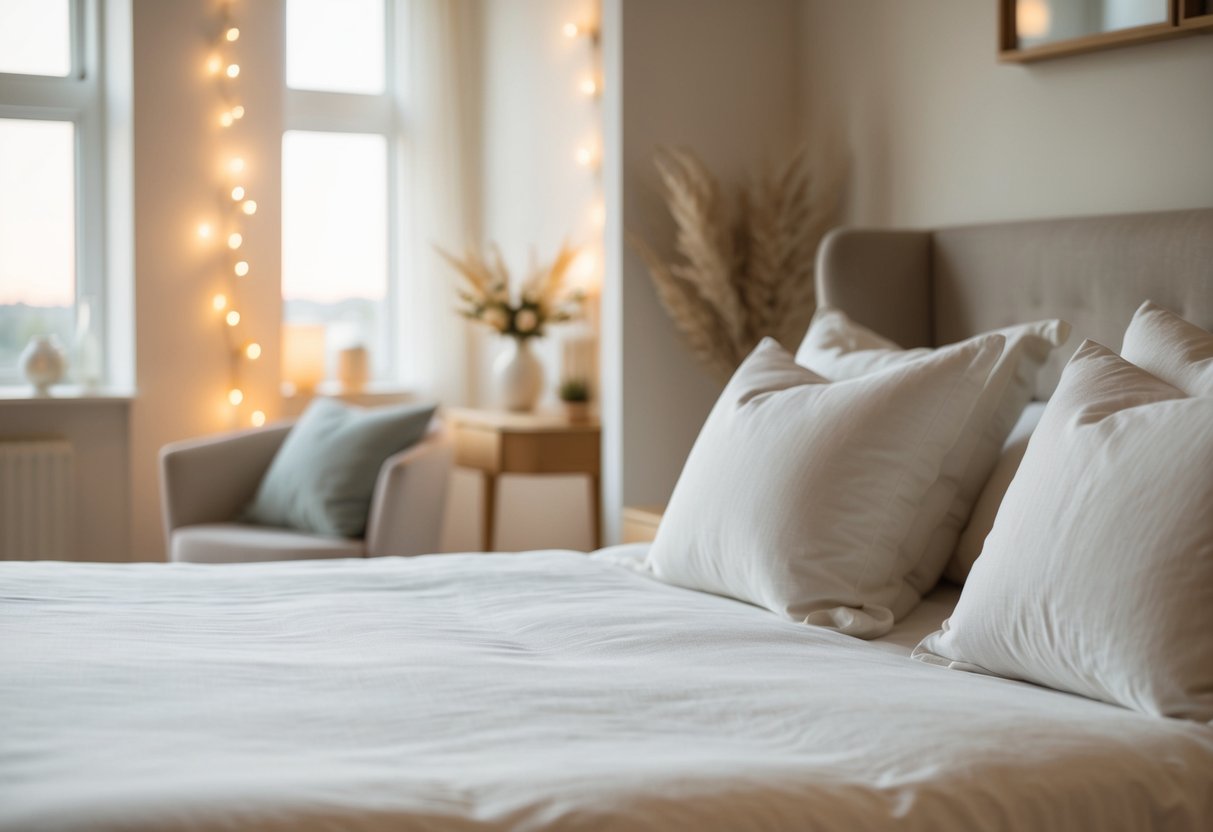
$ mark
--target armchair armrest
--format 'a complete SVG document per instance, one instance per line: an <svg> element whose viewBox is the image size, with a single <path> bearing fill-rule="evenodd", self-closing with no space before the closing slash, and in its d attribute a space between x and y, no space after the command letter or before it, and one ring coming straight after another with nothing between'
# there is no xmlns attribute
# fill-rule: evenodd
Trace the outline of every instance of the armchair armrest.
<svg viewBox="0 0 1213 832"><path fill-rule="evenodd" d="M435 427L420 443L387 459L381 469L376 485L367 526L366 543L368 556L410 556L439 552L441 533L454 454L452 438L440 427Z"/></svg>
<svg viewBox="0 0 1213 832"><path fill-rule="evenodd" d="M291 427L290 422L269 427L174 443L165 446L160 450L162 511L166 536L170 539L174 529L184 526L232 520L253 497L262 477Z"/></svg>

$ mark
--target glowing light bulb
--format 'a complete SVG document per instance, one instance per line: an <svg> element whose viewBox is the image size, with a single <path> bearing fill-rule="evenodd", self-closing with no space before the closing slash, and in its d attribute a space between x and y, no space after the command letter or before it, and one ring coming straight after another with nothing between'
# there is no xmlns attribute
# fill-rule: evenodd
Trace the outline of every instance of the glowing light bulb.
<svg viewBox="0 0 1213 832"><path fill-rule="evenodd" d="M257 209L257 203L252 199L244 201L241 207L242 211L247 215L254 215Z"/></svg>
<svg viewBox="0 0 1213 832"><path fill-rule="evenodd" d="M237 77L240 72L240 68L238 64L233 63L228 65L226 69L226 73L227 77L233 79Z"/></svg>
<svg viewBox="0 0 1213 832"><path fill-rule="evenodd" d="M582 146L577 149L575 153L575 159L578 164L584 167L590 165L593 160L593 151L587 146Z"/></svg>
<svg viewBox="0 0 1213 832"><path fill-rule="evenodd" d="M222 127L229 127L233 124L234 118L230 111L225 111L220 115L219 120Z"/></svg>
<svg viewBox="0 0 1213 832"><path fill-rule="evenodd" d="M231 198L235 201L239 201L243 199L245 195L245 189L241 186L237 186L232 189L231 194Z"/></svg>
<svg viewBox="0 0 1213 832"><path fill-rule="evenodd" d="M237 120L243 118L245 112L245 108L241 105L237 105L231 109L231 113L232 117Z"/></svg>
<svg viewBox="0 0 1213 832"><path fill-rule="evenodd" d="M232 406L237 406L241 404L244 398L243 392L238 388L232 388L228 394L228 400Z"/></svg>
<svg viewBox="0 0 1213 832"><path fill-rule="evenodd" d="M571 39L576 37L580 32L580 27L575 23L570 21L563 24L562 31L565 37Z"/></svg>
<svg viewBox="0 0 1213 832"><path fill-rule="evenodd" d="M200 239L209 239L212 234L212 228L210 224L203 222L197 228L197 234Z"/></svg>
<svg viewBox="0 0 1213 832"><path fill-rule="evenodd" d="M245 349L245 353L248 359L252 360L256 360L261 356L262 350L261 346L258 343L254 342L247 345Z"/></svg>
<svg viewBox="0 0 1213 832"><path fill-rule="evenodd" d="M226 314L225 320L228 326L233 327L237 326L241 319L240 313L235 310L231 310Z"/></svg>
<svg viewBox="0 0 1213 832"><path fill-rule="evenodd" d="M250 420L251 424L255 427L260 427L264 425L266 420L266 416L264 412L260 410L256 410L251 413Z"/></svg>
<svg viewBox="0 0 1213 832"><path fill-rule="evenodd" d="M207 58L206 67L208 73L213 75L218 73L222 67L222 62L221 57L217 54L212 54Z"/></svg>
<svg viewBox="0 0 1213 832"><path fill-rule="evenodd" d="M217 311L221 311L226 308L228 301L226 295L219 293L212 298L212 306Z"/></svg>
<svg viewBox="0 0 1213 832"><path fill-rule="evenodd" d="M1040 38L1048 35L1051 27L1051 14L1049 4L1040 0L1018 0L1016 11L1016 22L1017 34L1024 38Z"/></svg>
<svg viewBox="0 0 1213 832"><path fill-rule="evenodd" d="M229 162L229 170L233 173L241 173L245 168L245 161L240 157L233 157Z"/></svg>
<svg viewBox="0 0 1213 832"><path fill-rule="evenodd" d="M235 263L234 268L234 272L237 277L245 277L249 272L249 264L245 261L242 260Z"/></svg>
<svg viewBox="0 0 1213 832"><path fill-rule="evenodd" d="M243 241L242 234L234 232L228 236L227 243L229 249L235 250L241 247Z"/></svg>
<svg viewBox="0 0 1213 832"><path fill-rule="evenodd" d="M226 41L231 42L235 42L240 37L240 30L234 26L230 26L225 32L224 36Z"/></svg>
<svg viewBox="0 0 1213 832"><path fill-rule="evenodd" d="M595 79L591 77L586 77L580 82L579 87L582 94L586 96L593 96L597 94L598 90L598 85Z"/></svg>

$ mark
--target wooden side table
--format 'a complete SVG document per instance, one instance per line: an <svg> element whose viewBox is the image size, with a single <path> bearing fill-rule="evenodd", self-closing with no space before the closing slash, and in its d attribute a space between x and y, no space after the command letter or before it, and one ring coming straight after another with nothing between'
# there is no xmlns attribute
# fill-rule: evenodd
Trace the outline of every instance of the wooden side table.
<svg viewBox="0 0 1213 832"><path fill-rule="evenodd" d="M665 505L651 505L647 506L625 506L622 511L622 543L634 543L651 542L655 539L658 527L665 509Z"/></svg>
<svg viewBox="0 0 1213 832"><path fill-rule="evenodd" d="M561 414L549 413L522 414L489 410L450 408L443 412L454 434L456 465L481 471L483 478L483 550L492 552L494 539L497 477L503 474L583 474L590 478L592 539L596 548L601 546L601 516L600 482L601 432L598 420L574 423Z"/></svg>

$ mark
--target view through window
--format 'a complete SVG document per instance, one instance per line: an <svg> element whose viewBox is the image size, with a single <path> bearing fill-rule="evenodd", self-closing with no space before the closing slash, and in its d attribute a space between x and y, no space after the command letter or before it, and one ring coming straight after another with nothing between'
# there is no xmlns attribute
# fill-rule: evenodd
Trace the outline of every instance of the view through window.
<svg viewBox="0 0 1213 832"><path fill-rule="evenodd" d="M19 355L34 336L54 335L69 354L81 336L81 327L92 327L91 337L97 339L101 316L90 322L83 302L78 316L77 301L99 293L99 265L86 276L77 269L83 255L76 252L88 201L98 177L84 175L92 156L86 151L82 129L96 130L97 110L92 102L81 107L80 90L95 90L95 83L85 72L73 72L74 31L82 25L74 16L90 5L66 0L0 0L0 384L20 382Z"/></svg>
<svg viewBox="0 0 1213 832"><path fill-rule="evenodd" d="M19 355L33 336L54 334L64 347L71 344L74 322L75 278L75 225L74 126L70 122L0 119L0 365L15 370Z"/></svg>
<svg viewBox="0 0 1213 832"><path fill-rule="evenodd" d="M287 0L287 127L282 144L282 286L285 326L323 326L328 378L336 377L338 352L359 345L368 351L372 380L392 377L389 229L392 210L389 197L394 126L387 69L388 25L384 0Z"/></svg>

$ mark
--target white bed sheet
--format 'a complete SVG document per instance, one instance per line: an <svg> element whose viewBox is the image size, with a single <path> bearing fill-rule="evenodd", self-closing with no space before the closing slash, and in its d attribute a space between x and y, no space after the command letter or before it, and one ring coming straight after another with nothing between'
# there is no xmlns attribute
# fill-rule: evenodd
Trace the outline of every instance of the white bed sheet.
<svg viewBox="0 0 1213 832"><path fill-rule="evenodd" d="M1156 718L1019 683L922 665L884 647L784 621L754 607L657 583L607 561L564 551L518 555L458 555L217 567L189 565L0 564L0 829L354 829L964 829L1213 829L1213 727Z"/></svg>

